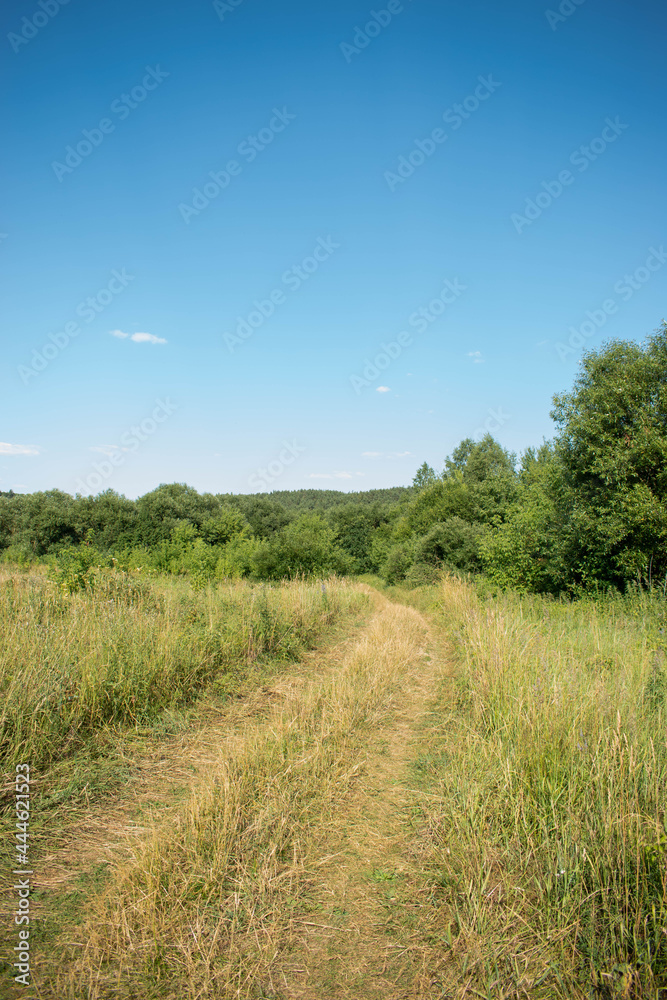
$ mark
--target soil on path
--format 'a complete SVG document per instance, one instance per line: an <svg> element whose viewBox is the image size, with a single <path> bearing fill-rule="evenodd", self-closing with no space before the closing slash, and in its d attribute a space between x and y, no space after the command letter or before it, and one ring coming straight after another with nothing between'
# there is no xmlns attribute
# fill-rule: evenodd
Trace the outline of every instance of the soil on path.
<svg viewBox="0 0 667 1000"><path fill-rule="evenodd" d="M421 911L428 906L415 838L419 834L409 819L420 798L413 769L440 685L452 672L421 614L401 606L401 611L415 616L423 627L424 643L406 676L386 724L375 731L362 774L353 794L340 811L335 829L320 846L322 857L331 859L324 867L316 862L318 880L312 891L312 912L302 923L301 939L289 961L275 978L276 996L301 1000L360 1000L443 997L436 970L440 960L424 942Z"/></svg>

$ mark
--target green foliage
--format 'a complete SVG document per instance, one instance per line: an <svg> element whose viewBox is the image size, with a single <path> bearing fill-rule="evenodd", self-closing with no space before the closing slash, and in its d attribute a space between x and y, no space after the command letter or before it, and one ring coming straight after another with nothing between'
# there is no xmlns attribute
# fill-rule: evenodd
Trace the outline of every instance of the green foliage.
<svg viewBox="0 0 667 1000"><path fill-rule="evenodd" d="M585 354L572 391L555 397L552 416L561 432L557 440L557 458L562 471L564 507L568 525L568 559L574 579L586 585L601 582L621 587L638 575L646 579L667 574L665 543L667 536L667 325L663 324L642 346L621 340Z"/></svg>
<svg viewBox="0 0 667 1000"><path fill-rule="evenodd" d="M334 507L327 512L327 519L335 533L335 540L342 550L352 558L352 572L361 573L372 571L375 567L375 561L372 549L373 540L379 528L389 524L389 515L386 509L377 504L368 505L356 502Z"/></svg>
<svg viewBox="0 0 667 1000"><path fill-rule="evenodd" d="M488 524L505 518L510 507L517 497L517 475L515 471L515 456L503 449L490 435L486 435L478 444L469 439L464 440L446 461L446 468L442 479L426 484L407 508L407 518L412 530L418 534L426 534L434 524L456 517L466 522Z"/></svg>
<svg viewBox="0 0 667 1000"><path fill-rule="evenodd" d="M485 529L482 525L469 523L458 517L452 517L443 522L435 524L425 536L418 542L416 554L418 561L434 566L442 566L459 569L468 572L478 571L481 567L480 545L486 533Z"/></svg>
<svg viewBox="0 0 667 1000"><path fill-rule="evenodd" d="M252 509L256 504L268 502L287 512L291 516L307 512L325 512L338 506L353 503L390 507L400 503L411 496L414 491L411 487L394 487L390 488L346 493L332 490L310 489L287 491L278 491L268 494L257 494L245 496L237 496L221 497L221 499L240 504L239 508L245 513L248 508Z"/></svg>
<svg viewBox="0 0 667 1000"><path fill-rule="evenodd" d="M405 579L414 561L414 547L412 543L408 542L398 542L390 548L380 568L380 574L389 585L393 585Z"/></svg>
<svg viewBox="0 0 667 1000"><path fill-rule="evenodd" d="M104 557L89 545L63 548L59 553L51 569L51 578L58 586L63 593L70 594L93 587L92 569L104 563Z"/></svg>
<svg viewBox="0 0 667 1000"><path fill-rule="evenodd" d="M271 538L260 544L253 555L253 571L259 577L265 579L292 579L298 576L324 575L349 572L352 566L352 559L337 546L334 531L319 514L303 514Z"/></svg>
<svg viewBox="0 0 667 1000"><path fill-rule="evenodd" d="M516 456L508 452L487 433L478 443L469 438L463 440L445 462L445 476L454 476L458 471L466 482L482 482L497 477L513 475L515 470Z"/></svg>
<svg viewBox="0 0 667 1000"><path fill-rule="evenodd" d="M253 536L259 539L269 538L288 525L292 517L283 504L276 500L259 495L243 497L234 497L229 499L243 515Z"/></svg>
<svg viewBox="0 0 667 1000"><path fill-rule="evenodd" d="M256 539L243 536L237 536L220 549L218 551L218 558L215 570L215 576L217 580L237 579L252 576L255 555L261 543Z"/></svg>
<svg viewBox="0 0 667 1000"><path fill-rule="evenodd" d="M0 563L5 563L15 565L25 569L32 564L35 559L34 552L24 543L20 545L14 544L2 549L0 556Z"/></svg>
<svg viewBox="0 0 667 1000"><path fill-rule="evenodd" d="M198 533L204 522L220 513L221 501L210 494L201 495L193 488L181 483L161 484L157 489L141 497L136 501L137 511L137 541L144 545L151 547L170 539L173 531L179 521L186 521L194 526Z"/></svg>
<svg viewBox="0 0 667 1000"><path fill-rule="evenodd" d="M504 522L496 524L481 541L480 552L484 569L490 581L501 588L548 593L557 593L567 588L568 572L564 557L566 527L559 503L561 491L561 475L552 447L545 445L537 452L527 452L523 458L516 501Z"/></svg>
<svg viewBox="0 0 667 1000"><path fill-rule="evenodd" d="M403 580L403 585L409 588L427 586L431 586L438 581L440 574L440 570L432 564L421 562L411 564Z"/></svg>
<svg viewBox="0 0 667 1000"><path fill-rule="evenodd" d="M201 532L204 540L211 545L223 545L235 538L243 537L247 535L249 528L248 524L241 512L229 505L222 506L218 513L203 523Z"/></svg>
<svg viewBox="0 0 667 1000"><path fill-rule="evenodd" d="M496 585L528 591L577 593L611 586L622 589L638 579L648 586L667 577L665 546L667 535L667 328L664 324L644 345L618 341L586 354L572 391L555 397L553 416L561 433L552 445L525 454L515 501L482 545L486 573Z"/></svg>
<svg viewBox="0 0 667 1000"><path fill-rule="evenodd" d="M16 508L15 530L16 542L29 544L34 554L40 556L53 551L64 545L76 545L82 540L83 532L78 520L75 502L71 496L58 489L15 498L12 502Z"/></svg>
<svg viewBox="0 0 667 1000"><path fill-rule="evenodd" d="M420 490L427 486L431 485L437 481L437 475L431 466L429 466L427 462L424 462L417 471L413 479L413 485L415 489Z"/></svg>
<svg viewBox="0 0 667 1000"><path fill-rule="evenodd" d="M137 508L135 503L109 489L93 497L78 498L74 503L77 521L82 532L91 532L92 544L101 551L107 551L113 548L121 548L132 544L136 539L136 530Z"/></svg>

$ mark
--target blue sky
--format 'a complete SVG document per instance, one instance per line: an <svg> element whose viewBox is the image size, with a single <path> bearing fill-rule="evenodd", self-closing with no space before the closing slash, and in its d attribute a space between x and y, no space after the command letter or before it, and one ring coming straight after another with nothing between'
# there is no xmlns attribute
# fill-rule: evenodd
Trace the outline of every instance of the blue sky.
<svg viewBox="0 0 667 1000"><path fill-rule="evenodd" d="M0 252L4 258L0 450L0 489L143 493L163 482L184 481L202 491L234 492L315 487L349 490L408 484L424 459L438 467L461 439L490 431L517 452L552 435L550 397L572 385L583 346L598 346L608 337L643 338L665 317L665 81L662 61L667 14L658 0L564 2L392 0L307 3L303 0L163 1L8 0L0 16L6 101Z"/></svg>

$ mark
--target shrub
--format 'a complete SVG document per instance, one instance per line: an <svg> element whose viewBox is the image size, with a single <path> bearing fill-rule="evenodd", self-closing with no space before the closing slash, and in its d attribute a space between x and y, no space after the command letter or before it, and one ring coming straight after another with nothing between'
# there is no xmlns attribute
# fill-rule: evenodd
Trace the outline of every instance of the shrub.
<svg viewBox="0 0 667 1000"><path fill-rule="evenodd" d="M73 593L93 586L92 568L106 563L104 557L90 546L86 545L64 548L57 554L55 562L51 568L50 577L64 593Z"/></svg>
<svg viewBox="0 0 667 1000"><path fill-rule="evenodd" d="M215 576L218 580L231 579L238 579L250 576L253 570L254 557L259 545L258 541L246 537L238 536L222 547L217 549L218 556L215 571Z"/></svg>
<svg viewBox="0 0 667 1000"><path fill-rule="evenodd" d="M436 584L440 576L440 572L437 567L423 562L419 562L412 565L406 574L404 581L405 585L409 587L426 586Z"/></svg>
<svg viewBox="0 0 667 1000"><path fill-rule="evenodd" d="M257 547L252 559L254 575L264 579L291 579L298 576L327 575L334 573L342 574L351 571L353 560L335 544L335 533L319 514L304 514L276 534L272 539L264 541Z"/></svg>
<svg viewBox="0 0 667 1000"><path fill-rule="evenodd" d="M401 542L392 546L389 550L385 560L380 569L380 574L390 586L405 579L406 575L412 564L414 556L414 549L412 543L406 542Z"/></svg>
<svg viewBox="0 0 667 1000"><path fill-rule="evenodd" d="M480 544L485 532L484 527L478 524L471 524L458 517L451 517L445 521L434 525L425 537L421 539L417 548L417 557L418 561L434 566L442 565L471 572L481 569Z"/></svg>

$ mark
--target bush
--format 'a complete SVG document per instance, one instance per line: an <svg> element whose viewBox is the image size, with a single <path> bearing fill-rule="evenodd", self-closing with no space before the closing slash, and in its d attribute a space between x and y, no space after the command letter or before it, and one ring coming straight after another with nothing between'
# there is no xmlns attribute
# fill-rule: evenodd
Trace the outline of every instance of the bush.
<svg viewBox="0 0 667 1000"><path fill-rule="evenodd" d="M254 558L260 544L257 540L244 537L236 537L221 548L217 550L218 556L215 572L215 576L218 580L233 579L238 579L250 576L253 570Z"/></svg>
<svg viewBox="0 0 667 1000"><path fill-rule="evenodd" d="M402 542L394 545L390 548L386 558L380 569L380 574L390 586L404 580L413 562L414 556L413 544L406 542Z"/></svg>
<svg viewBox="0 0 667 1000"><path fill-rule="evenodd" d="M22 568L27 568L35 561L35 557L27 544L14 544L4 549L0 555L0 562L19 566Z"/></svg>
<svg viewBox="0 0 667 1000"><path fill-rule="evenodd" d="M427 586L432 585L438 582L440 576L440 572L437 567L423 562L412 564L405 577L404 584L408 587Z"/></svg>
<svg viewBox="0 0 667 1000"><path fill-rule="evenodd" d="M64 593L74 593L78 591L92 588L93 584L92 571L93 567L103 565L106 561L103 556L89 545L63 548L58 554L50 572L51 579L55 582Z"/></svg>
<svg viewBox="0 0 667 1000"><path fill-rule="evenodd" d="M482 525L469 523L455 516L433 526L426 536L421 539L417 549L417 560L435 567L443 565L469 572L475 572L481 568L480 543L486 532Z"/></svg>
<svg viewBox="0 0 667 1000"><path fill-rule="evenodd" d="M342 574L352 571L353 560L336 545L334 532L319 514L304 514L280 531L271 539L260 543L252 557L253 573L261 579L290 579L300 576Z"/></svg>

